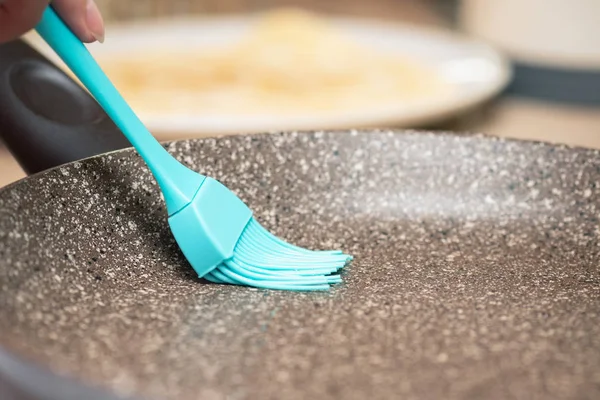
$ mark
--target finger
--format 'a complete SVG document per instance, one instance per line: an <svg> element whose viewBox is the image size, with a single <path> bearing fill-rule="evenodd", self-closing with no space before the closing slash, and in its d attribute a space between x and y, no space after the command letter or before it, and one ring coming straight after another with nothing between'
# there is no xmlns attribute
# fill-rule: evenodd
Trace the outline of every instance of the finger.
<svg viewBox="0 0 600 400"><path fill-rule="evenodd" d="M61 17L80 40L87 43L97 41L104 42L104 23L98 8L93 0L55 0L51 3ZM0 0L0 42L5 42L16 38L33 28L39 21L43 11L48 5L48 0Z"/></svg>
<svg viewBox="0 0 600 400"><path fill-rule="evenodd" d="M96 4L93 0L53 0L52 5L61 16L65 22L78 37L84 42L104 41L104 25L102 17Z"/></svg>
<svg viewBox="0 0 600 400"><path fill-rule="evenodd" d="M0 0L0 42L4 42L12 40L20 36L35 27L35 26L40 19L43 11L48 5L48 0Z"/></svg>

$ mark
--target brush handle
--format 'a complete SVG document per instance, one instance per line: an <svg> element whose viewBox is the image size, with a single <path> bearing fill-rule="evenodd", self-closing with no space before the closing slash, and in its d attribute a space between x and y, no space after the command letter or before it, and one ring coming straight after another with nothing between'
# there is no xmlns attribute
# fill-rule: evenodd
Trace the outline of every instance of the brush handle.
<svg viewBox="0 0 600 400"><path fill-rule="evenodd" d="M169 214L173 214L185 207L193 198L204 179L203 176L187 168L170 155L165 149L151 134L129 106L110 81L84 45L73 33L54 10L52 6L48 6L43 13L41 20L36 27L36 30L86 87L139 153L149 167L162 190Z"/></svg>
<svg viewBox="0 0 600 400"><path fill-rule="evenodd" d="M53 167L114 150L130 147L129 143L119 130L92 97L59 68L24 41L16 40L0 45L0 137L20 165L27 174L33 174Z"/></svg>

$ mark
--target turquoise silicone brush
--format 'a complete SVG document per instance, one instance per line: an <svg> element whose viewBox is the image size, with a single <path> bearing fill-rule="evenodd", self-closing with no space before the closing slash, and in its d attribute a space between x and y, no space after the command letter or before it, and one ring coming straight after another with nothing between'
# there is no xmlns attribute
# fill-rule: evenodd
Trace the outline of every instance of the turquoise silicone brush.
<svg viewBox="0 0 600 400"><path fill-rule="evenodd" d="M296 290L326 290L333 284L341 282L340 276L336 273L352 259L340 251L314 251L298 247L285 242L267 231L253 218L251 210L230 190L213 178L206 177L185 167L174 158L157 142L114 87L83 44L70 30L50 6L44 12L36 30L80 80L121 130L142 157L152 172L164 196L171 230L184 255L199 276L216 283L238 284L273 289Z"/></svg>

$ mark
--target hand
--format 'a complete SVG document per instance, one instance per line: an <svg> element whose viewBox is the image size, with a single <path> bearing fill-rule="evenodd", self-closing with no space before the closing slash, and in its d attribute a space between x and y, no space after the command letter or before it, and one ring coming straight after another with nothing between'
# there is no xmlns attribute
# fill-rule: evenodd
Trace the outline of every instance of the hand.
<svg viewBox="0 0 600 400"><path fill-rule="evenodd" d="M81 41L88 43L96 41L103 42L104 38L104 25L101 14L93 0L52 0L52 6ZM41 18L42 13L49 4L49 0L0 0L0 43L9 41L17 38L28 31L34 28Z"/></svg>

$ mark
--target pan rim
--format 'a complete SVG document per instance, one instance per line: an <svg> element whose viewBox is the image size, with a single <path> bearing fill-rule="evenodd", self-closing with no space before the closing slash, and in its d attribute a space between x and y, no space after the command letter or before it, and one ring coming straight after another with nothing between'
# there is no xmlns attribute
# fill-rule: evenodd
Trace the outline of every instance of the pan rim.
<svg viewBox="0 0 600 400"><path fill-rule="evenodd" d="M73 376L61 375L53 371L46 365L34 361L13 352L0 345L0 392L4 394L8 391L9 396L17 396L8 398L5 400L79 400L84 398L91 400L146 400L138 397L120 396L105 388L96 387Z"/></svg>
<svg viewBox="0 0 600 400"><path fill-rule="evenodd" d="M460 140L475 140L492 143L518 144L524 146L544 146L549 148L564 149L575 151L584 151L596 153L600 153L600 149L590 147L545 141L537 139L524 139L491 135L479 132L465 131L411 129L361 128L359 129L336 129L275 131L256 133L222 134L192 138L186 138L174 140L160 141L163 147L186 142L199 142L211 140L241 137L253 138L290 135L294 134L306 136L322 133L337 135L347 135L351 134L362 135L385 134L396 136L424 136L444 138L454 138ZM74 164L105 157L111 155L132 152L137 153L133 147L128 147L121 149L107 152L84 158L50 168L22 178L0 188L0 195L11 190L24 182L62 168L71 168Z"/></svg>

